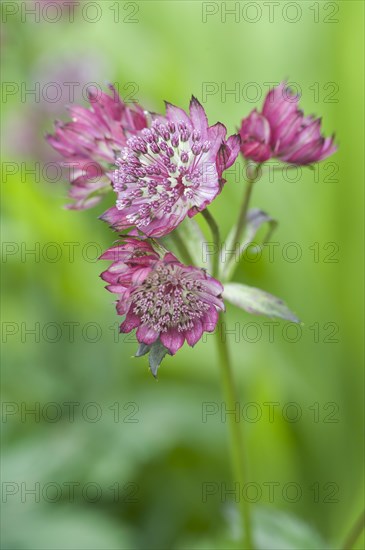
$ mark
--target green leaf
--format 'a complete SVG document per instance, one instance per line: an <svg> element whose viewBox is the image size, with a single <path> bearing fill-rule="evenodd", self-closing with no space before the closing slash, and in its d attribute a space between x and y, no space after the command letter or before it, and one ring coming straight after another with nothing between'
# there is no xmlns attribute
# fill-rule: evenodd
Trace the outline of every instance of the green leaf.
<svg viewBox="0 0 365 550"><path fill-rule="evenodd" d="M261 315L265 315L269 317L277 317L298 323L299 319L293 314L282 300L260 289L234 282L232 283L225 283L223 297L231 303L252 314Z"/></svg>
<svg viewBox="0 0 365 550"><path fill-rule="evenodd" d="M141 357L149 353L149 363L150 369L154 377L156 378L158 369L162 361L166 354L170 354L171 355L167 348L158 340L151 345L147 345L143 343L140 344L136 353L134 357Z"/></svg>
<svg viewBox="0 0 365 550"><path fill-rule="evenodd" d="M314 528L291 514L271 507L255 506L252 510L252 531L254 542L254 547L259 550L325 550L334 547L325 542ZM236 550L242 550L242 527L238 510L229 503L223 509L227 527L222 529L213 537L207 534L201 538L188 538L177 544L177 550L184 550L192 548L196 550Z"/></svg>
<svg viewBox="0 0 365 550"><path fill-rule="evenodd" d="M245 243L250 243L254 240L255 236L262 225L266 223L270 226L262 241L262 245L269 240L278 223L277 221L264 211L257 209L252 209L248 211L247 219L247 223L243 241Z"/></svg>
<svg viewBox="0 0 365 550"><path fill-rule="evenodd" d="M145 355L150 352L151 346L149 345L147 345L143 343L142 342L139 346L137 351L135 357L141 357Z"/></svg>
<svg viewBox="0 0 365 550"><path fill-rule="evenodd" d="M158 339L154 344L152 344L149 357L149 361L150 369L152 373L155 378L157 377L157 371L163 359L169 352Z"/></svg>
<svg viewBox="0 0 365 550"><path fill-rule="evenodd" d="M253 242L256 235L259 230L264 224L268 223L268 229L260 244L260 249L267 242L269 241L273 232L278 224L277 220L273 219L270 215L263 211L258 209L250 209L247 214L247 219L245 231L241 242L233 242L236 234L236 224L232 229L227 238L225 245L226 252L237 248L237 255L240 258L249 245ZM227 263L223 264L222 275L223 280L229 280L233 273L238 263L236 258L233 254Z"/></svg>
<svg viewBox="0 0 365 550"><path fill-rule="evenodd" d="M264 548L268 550L316 550L330 548L331 546L326 544L314 529L298 518L286 512L271 508L258 507L255 514L254 523L255 540L259 548Z"/></svg>

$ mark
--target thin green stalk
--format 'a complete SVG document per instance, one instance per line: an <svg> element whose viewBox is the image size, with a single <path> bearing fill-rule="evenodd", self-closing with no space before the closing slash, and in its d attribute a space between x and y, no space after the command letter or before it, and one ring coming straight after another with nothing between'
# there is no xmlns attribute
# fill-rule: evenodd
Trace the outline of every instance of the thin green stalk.
<svg viewBox="0 0 365 550"><path fill-rule="evenodd" d="M245 228L247 219L247 214L251 197L254 184L256 180L257 175L254 176L256 177L248 179L246 186L237 224L236 231L234 236L233 243L235 244L240 241L240 240Z"/></svg>
<svg viewBox="0 0 365 550"><path fill-rule="evenodd" d="M239 484L241 497L239 501L240 513L244 530L243 539L243 548L247 550L254 550L252 535L250 506L248 501L242 497L242 490L247 478L245 455L241 425L235 421L234 415L229 415L230 438L231 454L233 470L235 479ZM222 337L222 313L219 322L219 329L216 333L216 339L222 376L227 409L231 410L235 410L237 401L239 402L234 380L227 342Z"/></svg>
<svg viewBox="0 0 365 550"><path fill-rule="evenodd" d="M212 273L213 277L218 277L219 268L220 246L221 246L220 239L220 235L219 228L214 218L208 210L207 208L201 212L203 216L207 222L210 228L215 246L216 248L215 252L213 256L213 260Z"/></svg>
<svg viewBox="0 0 365 550"><path fill-rule="evenodd" d="M364 511L354 524L351 530L347 536L344 543L342 547L343 550L351 550L360 536L365 527L365 511Z"/></svg>
<svg viewBox="0 0 365 550"><path fill-rule="evenodd" d="M177 228L172 234L171 232L171 237L175 243L175 244L179 251L179 254L183 262L189 265L194 265L194 262L188 249L186 246L184 241L180 234L179 233Z"/></svg>

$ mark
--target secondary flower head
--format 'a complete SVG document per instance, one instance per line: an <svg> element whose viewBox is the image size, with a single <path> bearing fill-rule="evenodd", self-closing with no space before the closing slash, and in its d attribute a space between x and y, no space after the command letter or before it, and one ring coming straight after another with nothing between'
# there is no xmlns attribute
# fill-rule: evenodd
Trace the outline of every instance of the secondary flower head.
<svg viewBox="0 0 365 550"><path fill-rule="evenodd" d="M48 141L66 160L61 164L69 168L71 185L69 196L77 201L68 208L81 209L92 207L101 200L102 192L111 187L111 180L115 165L115 160L131 135L146 127L146 117L141 107L137 105L132 108L127 107L119 96L114 87L110 85L111 96L103 92L88 91L88 95L91 106L89 109L76 105L69 107L72 121L67 123L57 122L55 134L46 136Z"/></svg>
<svg viewBox="0 0 365 550"><path fill-rule="evenodd" d="M112 292L118 294L117 311L119 315L127 315L119 330L125 334L137 328L136 336L139 342L148 346L160 342L173 356L186 341L191 346L196 344L204 332L213 332L217 323L219 310L224 310L224 305L221 296L223 289L222 285L203 270L196 267L181 264L173 254L164 250L158 253L149 242L128 236L121 244L108 250L100 258L113 261L112 265L100 276L108 283L107 289Z"/></svg>
<svg viewBox="0 0 365 550"><path fill-rule="evenodd" d="M334 144L334 137L324 138L321 134L321 120L311 116L304 116L303 112L298 109L299 95L294 95L284 81L267 94L261 114L256 110L252 111L249 116L242 121L240 132L242 142L241 151L244 157L260 163L274 157L291 164L305 165L320 161L334 153L338 149Z"/></svg>
<svg viewBox="0 0 365 550"><path fill-rule="evenodd" d="M118 160L114 180L114 188L118 195L116 206L105 213L103 219L108 222L118 231L134 226L141 230L147 236L159 237L167 234L179 225L187 215L191 217L205 208L220 193L223 183L222 174L225 169L231 166L236 159L240 148L240 138L236 134L226 140L226 127L220 123L209 127L205 111L201 104L193 97L190 103L190 116L181 109L168 103L166 105L166 116L155 116L151 128L142 130L138 135L129 139Z"/></svg>

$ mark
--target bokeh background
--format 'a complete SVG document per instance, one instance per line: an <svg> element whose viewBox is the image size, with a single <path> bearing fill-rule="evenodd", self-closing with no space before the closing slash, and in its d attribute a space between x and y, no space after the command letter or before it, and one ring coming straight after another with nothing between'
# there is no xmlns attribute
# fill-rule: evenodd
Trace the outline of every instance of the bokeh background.
<svg viewBox="0 0 365 550"><path fill-rule="evenodd" d="M245 432L251 488L248 494L254 504L260 548L339 548L363 507L362 255L363 251L363 3L358 1L322 2L215 2L183 1L93 2L76 2L74 22L69 21L70 8L57 1L37 21L28 12L34 2L2 2L2 41L3 255L3 368L2 547L8 549L164 549L237 548L238 529L234 498L224 490L232 487L226 423L221 418L223 395L213 336L191 349L186 347L162 365L158 383L151 377L144 359L131 359L137 344L117 337L113 297L105 291L98 274L106 267L95 259L116 237L98 218L113 198L92 210L79 213L65 210L67 186L43 166L56 158L42 138L57 118L67 120L64 104L71 102L64 82L77 82L75 101L83 101L80 92L83 84L117 82L124 99L137 99L147 110L162 111L164 99L186 108L192 93L204 102L210 122L223 121L232 133L244 115L261 104L269 83L286 79L300 86L304 111L322 116L325 133L335 132L340 151L315 172L304 170L296 182L277 173L273 182L266 175L256 184L252 205L264 209L281 222L273 237L276 253L237 265L235 280L258 286L283 298L303 321L299 334L285 322L278 324L271 339L267 320L227 307L227 328L240 331L240 336L228 335L240 397L241 425ZM234 173L212 208L226 234L236 214L243 191L242 177ZM202 421L204 402L219 411ZM62 96L55 99L49 82L62 84ZM269 402L276 403L274 417L269 417ZM206 82L214 93L203 98ZM224 16L224 4L237 14ZM204 497L206 482L213 494ZM240 97L224 93L235 88ZM62 4L63 15L53 6ZM363 537L355 547L364 548Z"/></svg>

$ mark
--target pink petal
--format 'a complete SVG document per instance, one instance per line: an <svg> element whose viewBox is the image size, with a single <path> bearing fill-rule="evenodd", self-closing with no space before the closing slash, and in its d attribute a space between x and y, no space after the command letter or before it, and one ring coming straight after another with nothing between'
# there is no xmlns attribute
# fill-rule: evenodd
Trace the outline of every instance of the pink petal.
<svg viewBox="0 0 365 550"><path fill-rule="evenodd" d="M137 330L136 335L139 342L142 343L149 345L155 342L159 336L159 333L145 325L141 325Z"/></svg>
<svg viewBox="0 0 365 550"><path fill-rule="evenodd" d="M177 124L180 122L185 122L190 129L191 127L191 123L190 119L183 109L179 108L168 102L165 102L166 108L166 116L169 120L169 121L173 122Z"/></svg>
<svg viewBox="0 0 365 550"><path fill-rule="evenodd" d="M217 154L222 143L224 142L227 131L225 126L219 122L212 126L208 130L208 138L212 145L210 152L212 154Z"/></svg>
<svg viewBox="0 0 365 550"><path fill-rule="evenodd" d="M100 216L100 219L110 224L113 229L117 231L125 229L130 227L131 223L126 220L126 214L115 207L111 207L111 208L107 210L104 214Z"/></svg>
<svg viewBox="0 0 365 550"><path fill-rule="evenodd" d="M139 327L141 323L140 317L139 317L133 313L132 309L129 309L128 314L127 312L126 318L120 326L120 332L124 333L128 333L132 331L135 328Z"/></svg>
<svg viewBox="0 0 365 550"><path fill-rule="evenodd" d="M171 328L166 332L165 332L160 335L160 339L163 344L171 353L173 355L181 348L185 340L184 333L180 332L175 328Z"/></svg>
<svg viewBox="0 0 365 550"><path fill-rule="evenodd" d="M212 305L208 312L206 312L202 319L203 329L206 332L214 332L216 326L218 321L219 316L217 311L215 307L213 306Z"/></svg>
<svg viewBox="0 0 365 550"><path fill-rule="evenodd" d="M333 143L334 139L334 136L330 138L326 138L321 152L318 160L322 160L333 154L337 151L337 146Z"/></svg>
<svg viewBox="0 0 365 550"><path fill-rule="evenodd" d="M224 170L228 169L235 161L240 151L241 143L241 137L237 134L229 137L227 141L222 144L218 152L217 161L217 167L219 175L221 176Z"/></svg>
<svg viewBox="0 0 365 550"><path fill-rule="evenodd" d="M132 281L133 285L137 286L141 285L146 278L147 278L151 271L151 267L145 267L139 269L135 271L132 277Z"/></svg>
<svg viewBox="0 0 365 550"><path fill-rule="evenodd" d="M197 99L193 95L190 104L190 114L191 120L195 129L200 131L201 135L201 139L204 140L208 139L208 132L207 134L208 126L208 122L207 117L205 111L203 107Z"/></svg>
<svg viewBox="0 0 365 550"><path fill-rule="evenodd" d="M192 329L185 331L185 335L188 345L193 346L198 342L201 337L203 333L203 326L200 320L196 320Z"/></svg>

